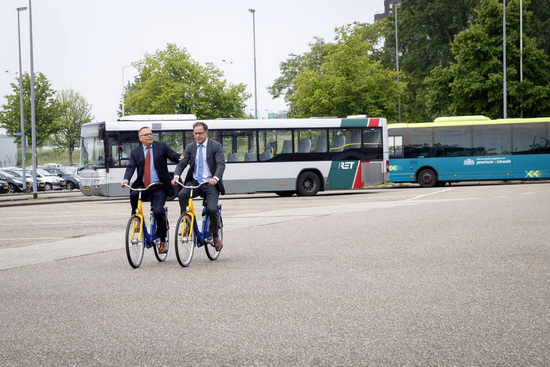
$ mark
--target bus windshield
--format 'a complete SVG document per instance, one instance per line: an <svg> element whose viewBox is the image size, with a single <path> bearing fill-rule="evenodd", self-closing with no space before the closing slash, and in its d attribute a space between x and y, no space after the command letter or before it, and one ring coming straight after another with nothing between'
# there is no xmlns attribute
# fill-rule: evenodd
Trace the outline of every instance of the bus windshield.
<svg viewBox="0 0 550 367"><path fill-rule="evenodd" d="M87 124L82 128L81 137L81 164L85 167L105 168L105 154L104 141L100 135L100 124Z"/></svg>

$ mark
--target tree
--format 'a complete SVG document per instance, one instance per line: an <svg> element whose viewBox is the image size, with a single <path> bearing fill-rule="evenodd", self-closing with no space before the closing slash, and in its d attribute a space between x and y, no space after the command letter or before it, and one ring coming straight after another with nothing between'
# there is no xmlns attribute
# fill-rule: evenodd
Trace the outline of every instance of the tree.
<svg viewBox="0 0 550 367"><path fill-rule="evenodd" d="M524 5L532 14L531 26L526 28L526 32L528 36L536 40L537 44L537 48L542 49L546 55L550 55L550 2L547 0L532 0L528 3L524 0Z"/></svg>
<svg viewBox="0 0 550 367"><path fill-rule="evenodd" d="M278 98L284 96L285 101L289 103L296 91L296 87L295 84L297 75L304 70L319 71L321 67L323 58L327 55L327 51L326 44L322 38L315 37L315 42L310 44L310 51L301 55L291 54L289 59L280 63L281 76L275 80L274 84L267 89L274 98Z"/></svg>
<svg viewBox="0 0 550 367"><path fill-rule="evenodd" d="M52 89L50 83L44 74L37 72L35 75L35 110L36 132L36 143L38 147L42 146L48 141L49 137L56 133L59 129L56 121L59 111L59 106L55 96L55 90ZM7 100L7 104L3 105L0 114L0 126L6 129L9 134L13 135L20 130L20 102L19 81L15 83L11 83L13 94L4 96ZM23 73L23 82L24 114L26 135L31 137L31 98L30 77L28 73ZM18 142L20 143L20 137L17 137Z"/></svg>
<svg viewBox="0 0 550 367"><path fill-rule="evenodd" d="M442 66L435 68L426 82L430 87L428 91L428 107L433 116L444 115L473 115L482 114L492 118L501 118L503 114L502 7L498 0L483 0L475 21L471 23L470 27L457 35L451 49L456 60L446 67ZM537 49L535 40L525 35L523 52L524 66L524 82L519 81L519 0L510 0L507 6L507 70L507 109L509 117L519 117L523 113L524 117L544 116L550 114L550 60L541 49ZM524 11L524 21L528 28L531 15L530 11Z"/></svg>
<svg viewBox="0 0 550 367"><path fill-rule="evenodd" d="M232 85L222 79L223 73L210 62L202 66L191 58L185 49L181 49L173 44L168 44L165 50L160 50L153 54L146 54L144 59L133 64L138 71L136 78L126 87L125 96L125 113L130 114L195 114L199 119L230 118L245 118L245 102L250 96L245 90L246 86L242 84Z"/></svg>
<svg viewBox="0 0 550 367"><path fill-rule="evenodd" d="M56 148L63 151L68 149L69 159L71 165L73 162L72 154L75 146L78 143L82 124L92 121L91 108L86 99L77 92L71 89L65 89L57 93L57 99L59 106L59 114L56 123L59 128L58 132L52 136L51 141Z"/></svg>
<svg viewBox="0 0 550 367"><path fill-rule="evenodd" d="M406 0L397 8L398 16L398 46L400 71L404 74L403 78L407 81L408 88L401 98L403 119L410 121L424 121L431 117L427 112L425 95L427 87L424 82L434 68L441 65L447 66L455 60L451 48L455 35L467 28L469 20L473 19L475 7L479 5L480 0L462 0L414 1ZM393 14L383 20L384 51L381 55L381 60L388 69L396 67L395 32L395 18Z"/></svg>
<svg viewBox="0 0 550 367"><path fill-rule="evenodd" d="M396 80L397 75L395 71L385 69L375 55L377 51L374 46L378 33L377 26L355 23L336 29L335 43L326 43L319 37L311 47L311 51L299 56L295 55L281 65L282 75L269 90L276 97L285 93L285 100L290 103L289 115L296 117L327 116L343 116L361 114L372 116L381 116L394 120L397 115L397 96L399 92Z"/></svg>

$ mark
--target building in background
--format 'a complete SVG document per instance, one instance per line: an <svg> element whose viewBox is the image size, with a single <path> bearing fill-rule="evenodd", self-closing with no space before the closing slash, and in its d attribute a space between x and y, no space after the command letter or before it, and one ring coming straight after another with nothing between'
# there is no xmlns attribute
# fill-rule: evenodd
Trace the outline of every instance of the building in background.
<svg viewBox="0 0 550 367"><path fill-rule="evenodd" d="M392 12L392 11L394 4L398 5L403 1L401 0L384 0L384 13L381 13L375 14L375 20L383 19L393 13Z"/></svg>
<svg viewBox="0 0 550 367"><path fill-rule="evenodd" d="M0 134L0 167L12 167L17 165L17 160L18 156L17 147L14 137L8 136L9 135Z"/></svg>

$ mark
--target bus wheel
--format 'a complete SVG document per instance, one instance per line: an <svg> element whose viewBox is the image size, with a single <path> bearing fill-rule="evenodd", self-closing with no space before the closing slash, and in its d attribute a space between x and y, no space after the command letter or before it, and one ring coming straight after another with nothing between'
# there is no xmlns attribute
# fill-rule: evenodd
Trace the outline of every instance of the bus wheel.
<svg viewBox="0 0 550 367"><path fill-rule="evenodd" d="M418 183L423 187L432 187L436 186L437 182L437 174L431 169L423 169L418 175Z"/></svg>
<svg viewBox="0 0 550 367"><path fill-rule="evenodd" d="M320 181L319 176L312 172L306 171L301 174L298 179L297 184L297 194L300 196L312 196L316 195L320 188Z"/></svg>

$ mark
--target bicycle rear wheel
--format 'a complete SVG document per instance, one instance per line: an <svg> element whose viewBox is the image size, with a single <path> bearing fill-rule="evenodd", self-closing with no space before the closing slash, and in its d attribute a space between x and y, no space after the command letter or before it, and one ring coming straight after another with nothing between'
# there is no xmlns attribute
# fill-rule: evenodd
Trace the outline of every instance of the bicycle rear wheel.
<svg viewBox="0 0 550 367"><path fill-rule="evenodd" d="M175 244L175 250L177 259L179 263L182 267L187 267L190 263L192 259L194 251L194 240L192 232L192 222L190 214L182 214L178 220L176 225Z"/></svg>
<svg viewBox="0 0 550 367"><path fill-rule="evenodd" d="M165 245L166 252L161 254L159 251L160 242L154 244L153 246L154 252L156 259L160 262L164 262L166 259L168 255L169 245L169 235L168 230L169 232L169 226L167 213L167 209L166 207L164 208L165 212L165 219L167 232L166 230Z"/></svg>
<svg viewBox="0 0 550 367"><path fill-rule="evenodd" d="M134 268L138 268L141 264L143 259L144 253L144 243L143 234L141 239L140 237L141 219L137 216L133 215L129 220L126 229L126 234L125 247L128 260L129 264Z"/></svg>
<svg viewBox="0 0 550 367"><path fill-rule="evenodd" d="M213 261L217 259L218 258L221 251L217 251L214 245L213 240L211 241L206 241L204 246L205 248L206 254L209 259ZM220 226L218 230L219 237L223 244L223 226L221 216L220 217ZM210 217L206 215L205 223L203 224L203 228L207 231L209 227L210 223Z"/></svg>
<svg viewBox="0 0 550 367"><path fill-rule="evenodd" d="M154 252L156 259L160 262L164 262L166 259L168 255L168 252L166 252L161 254L159 251L158 247L160 246L160 241L157 245L156 242L153 246ZM165 249L168 251L169 247L169 239L168 235L166 236Z"/></svg>

